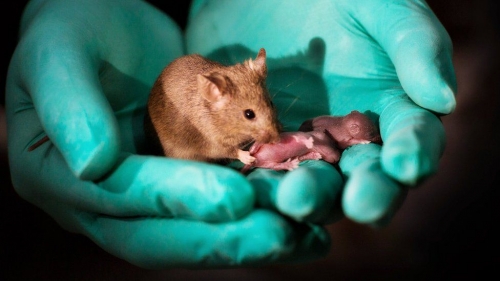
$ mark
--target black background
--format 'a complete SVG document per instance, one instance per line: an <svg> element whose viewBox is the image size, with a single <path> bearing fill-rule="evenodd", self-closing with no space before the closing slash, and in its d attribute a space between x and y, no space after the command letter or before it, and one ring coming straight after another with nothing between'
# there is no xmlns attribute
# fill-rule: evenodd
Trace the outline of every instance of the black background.
<svg viewBox="0 0 500 281"><path fill-rule="evenodd" d="M20 198L13 189L10 180L6 150L5 118L3 114L4 90L1 94L0 137L0 280L236 280L301 280L305 279L358 280L367 278L379 280L431 280L446 277L452 278L479 277L489 273L495 274L500 262L497 224L500 218L499 197L499 164L499 88L500 60L498 55L500 16L496 1L478 0L429 0L428 2L449 32L454 44L454 61L459 87L456 112L443 118L448 140L438 173L417 189L411 190L402 208L387 227L376 229L354 223L346 219L328 227L334 242L330 254L324 258L310 263L290 265L275 265L257 268L222 270L191 270L175 269L156 271L142 269L108 254L84 237L64 231L44 212ZM4 89L8 63L16 44L19 19L26 1L6 1L2 4L2 85ZM184 27L188 1L149 1L169 14Z"/></svg>

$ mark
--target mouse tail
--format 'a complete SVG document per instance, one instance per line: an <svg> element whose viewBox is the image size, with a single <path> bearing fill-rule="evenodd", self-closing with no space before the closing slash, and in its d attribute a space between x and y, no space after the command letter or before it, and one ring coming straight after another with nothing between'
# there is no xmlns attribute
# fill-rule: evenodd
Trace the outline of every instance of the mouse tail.
<svg viewBox="0 0 500 281"><path fill-rule="evenodd" d="M247 164L243 166L240 171L241 173L246 175L252 168L254 166Z"/></svg>

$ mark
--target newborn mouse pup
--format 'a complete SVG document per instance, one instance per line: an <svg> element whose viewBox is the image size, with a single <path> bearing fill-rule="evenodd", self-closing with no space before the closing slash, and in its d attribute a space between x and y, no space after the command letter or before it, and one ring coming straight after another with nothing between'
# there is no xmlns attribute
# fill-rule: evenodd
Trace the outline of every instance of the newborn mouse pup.
<svg viewBox="0 0 500 281"><path fill-rule="evenodd" d="M252 163L255 159L244 147L255 141L262 143L273 143L278 141L281 126L277 119L276 113L266 86L267 69L265 49L261 48L254 60L250 59L238 64L227 66L195 54L188 55L178 58L165 67L154 84L148 102L145 123L145 132L147 136L158 141L165 156L200 161L217 162L229 159L237 159L246 164Z"/></svg>
<svg viewBox="0 0 500 281"><path fill-rule="evenodd" d="M298 167L299 163L306 160L317 160L321 159L332 164L336 164L340 158L341 151L337 149L333 140L322 131L299 132L281 132L279 143L270 144L254 143L251 147L249 151L256 159L253 163L245 165L241 170L242 173L247 173L252 167L258 167L279 170L292 170Z"/></svg>
<svg viewBox="0 0 500 281"><path fill-rule="evenodd" d="M240 171L244 173L248 172L251 168L256 167L267 168L277 170L292 170L298 167L300 162L306 160L323 160L332 164L336 164L340 159L342 151L348 147L357 144L366 144L372 142L380 144L382 143L378 128L367 116L358 111L354 110L345 116L332 116L328 115L320 116L304 121L297 132L285 132L281 133L281 138L278 143L268 144L263 144L256 142L251 146L249 152L255 159L253 163L245 165Z"/></svg>
<svg viewBox="0 0 500 281"><path fill-rule="evenodd" d="M369 119L368 116L356 110L352 110L350 113L344 116L334 116L328 115L320 116L304 121L298 131L320 131L324 132L328 135L335 141L338 148L342 150L350 146L357 144L365 144L373 142L373 143L382 144L381 137L379 131L378 126Z"/></svg>

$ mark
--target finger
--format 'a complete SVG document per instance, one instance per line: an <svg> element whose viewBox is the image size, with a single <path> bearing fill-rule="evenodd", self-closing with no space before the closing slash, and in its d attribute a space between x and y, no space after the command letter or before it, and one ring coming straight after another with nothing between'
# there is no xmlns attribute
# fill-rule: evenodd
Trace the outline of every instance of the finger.
<svg viewBox="0 0 500 281"><path fill-rule="evenodd" d="M381 133L384 143L381 153L381 164L384 171L393 178L404 184L413 185L433 174L437 171L440 157L441 157L445 147L446 138L443 125L437 116L407 100L401 100L386 107L380 116L380 125Z"/></svg>
<svg viewBox="0 0 500 281"><path fill-rule="evenodd" d="M146 268L157 269L176 267L201 268L217 268L247 265L261 265L275 262L292 261L303 261L321 257L326 254L330 246L329 236L326 230L318 226L291 224L282 217L272 212L263 210L256 210L241 220L225 223L213 224L195 221L159 218L119 219L108 217L98 217L88 229L87 235L105 250L136 265Z"/></svg>
<svg viewBox="0 0 500 281"><path fill-rule="evenodd" d="M406 189L388 176L382 169L380 165L380 146L372 144L356 145L345 150L343 155L339 164L347 179L347 181L342 196L342 206L345 216L357 222L374 225L387 223L401 204L406 195Z"/></svg>
<svg viewBox="0 0 500 281"><path fill-rule="evenodd" d="M384 1L364 1L363 4L356 5L356 17L368 32L382 47L390 57L396 69L398 76L405 91L415 103L436 113L447 114L452 112L456 106L455 96L456 92L456 79L452 62L452 43L448 34L433 12L423 0L393 2L389 4Z"/></svg>
<svg viewBox="0 0 500 281"><path fill-rule="evenodd" d="M119 4L100 1L93 3L86 1L47 1L43 3L34 1L29 4L24 15L21 28L22 36L13 58L13 79L17 86L30 94L45 132L61 152L74 173L80 178L93 180L99 178L109 170L116 160L121 146L121 137L128 140L132 139L130 129L119 130L114 111L122 117L122 125L133 121L123 120L142 110L150 87L161 69L171 60L182 53L182 40L180 31L173 21L150 5L139 1L123 1ZM152 43L144 45L144 41Z"/></svg>
<svg viewBox="0 0 500 281"><path fill-rule="evenodd" d="M160 157L125 155L111 174L98 183L101 194L90 200L96 202L91 211L98 211L101 205L114 206L113 215L123 216L130 215L143 215L147 214L208 221L217 221L234 220L248 213L253 207L255 200L255 193L247 179L241 174L231 169L216 165L199 162Z"/></svg>
<svg viewBox="0 0 500 281"><path fill-rule="evenodd" d="M342 178L336 169L330 164L324 161L305 161L296 169L286 173L263 169L257 169L248 176L248 180L252 183L256 191L257 201L263 206L277 210L299 222L326 223L330 223L339 219L342 217L338 203L338 199L343 183Z"/></svg>
<svg viewBox="0 0 500 281"><path fill-rule="evenodd" d="M14 61L26 63L13 64L12 69L11 83L15 85L8 94L18 97L24 93L29 93L43 128L53 143L61 152L73 172L79 177L85 179L94 179L99 177L109 170L117 158L120 145L118 127L111 108L103 95L99 82L98 71L99 67L97 63L98 53L89 53L86 49L85 38L78 38L57 32L50 34L46 31L48 23L43 22L39 25L35 25L25 33L13 57ZM64 44L60 43L60 38L66 38ZM23 104L15 104L15 108L21 108Z"/></svg>
<svg viewBox="0 0 500 281"><path fill-rule="evenodd" d="M230 169L205 163L184 161L162 157L150 157L133 155L122 153L112 171L98 181L82 181L74 175L59 151L50 140L31 152L26 149L36 140L37 133L42 130L34 107L20 108L15 103L22 104L22 95L9 95L7 101L9 155L13 182L20 195L39 206L41 205L54 204L54 200L73 206L87 212L117 216L171 216L210 221L223 221L237 218L248 213L253 206L255 199L255 195L252 187L243 175Z"/></svg>

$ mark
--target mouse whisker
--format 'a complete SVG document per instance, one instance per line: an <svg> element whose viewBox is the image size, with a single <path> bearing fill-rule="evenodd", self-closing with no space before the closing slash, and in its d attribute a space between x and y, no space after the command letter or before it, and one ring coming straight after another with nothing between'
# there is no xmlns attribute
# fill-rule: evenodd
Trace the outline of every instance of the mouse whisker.
<svg viewBox="0 0 500 281"><path fill-rule="evenodd" d="M290 109L299 99L299 97L296 97L290 104L289 106L285 111L286 114Z"/></svg>
<svg viewBox="0 0 500 281"><path fill-rule="evenodd" d="M243 150L249 150L251 146L255 143L255 139L251 138L251 139L243 141L244 142L240 143L239 147Z"/></svg>

